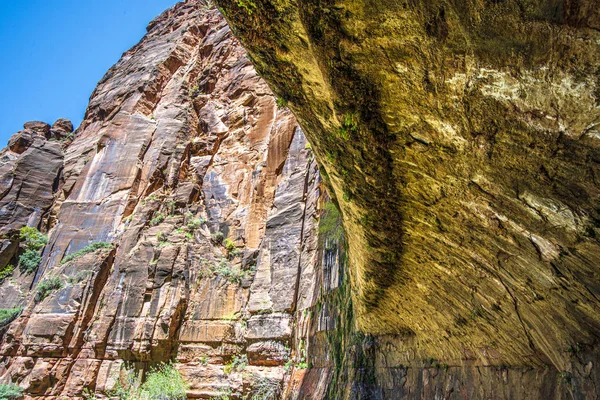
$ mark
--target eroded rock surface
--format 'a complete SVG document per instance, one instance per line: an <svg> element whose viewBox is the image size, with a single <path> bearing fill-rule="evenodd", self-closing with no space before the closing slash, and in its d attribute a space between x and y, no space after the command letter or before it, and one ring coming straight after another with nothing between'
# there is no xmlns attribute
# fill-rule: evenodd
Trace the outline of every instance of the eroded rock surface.
<svg viewBox="0 0 600 400"><path fill-rule="evenodd" d="M217 9L201 0L189 0L176 5L148 25L148 34L105 75L92 95L85 119L74 135L69 121L27 123L0 155L0 234L0 308L17 310L17 319L0 324L0 382L17 382L30 398L82 398L87 390L106 397L130 376L140 379L155 363L171 361L189 384L188 398L251 398L264 388L273 388L276 398L303 399L573 399L597 399L599 313L597 139L598 14L589 2L482 2L475 4L400 2L219 1L256 67L278 94L278 102ZM29 272L16 267L28 244L18 234L23 226L36 227L49 237L38 266ZM314 146L320 169L304 134ZM285 103L298 115L302 130Z"/></svg>
<svg viewBox="0 0 600 400"><path fill-rule="evenodd" d="M304 272L303 264L314 262L317 247L304 244L316 231L321 190L318 169L304 135L289 109L278 106L265 81L260 78L218 11L202 1L189 0L167 11L149 25L147 35L106 74L92 95L85 119L74 136L70 122L61 119L54 124L30 123L12 139L5 151L2 232L16 231L23 226L37 227L49 237L36 270L26 274L16 270L0 287L4 308L24 307L20 315L2 334L0 380L17 382L31 398L81 398L86 390L105 396L121 384L126 374L139 376L158 362L172 361L189 384L188 398L208 398L228 395L238 399L255 392L257 386L273 385L281 394L299 356L295 342L297 313L314 303L297 306L299 287L315 287L315 271ZM5 239L14 262L25 251L17 236ZM227 368L235 358L247 359L247 367Z"/></svg>
<svg viewBox="0 0 600 400"><path fill-rule="evenodd" d="M24 123L24 130L18 132L9 139L8 146L0 152L0 268L3 283L0 287L0 308L11 309L22 305L28 295L33 276L23 273L17 268L19 245L19 229L25 226L41 226L47 224L56 193L58 180L63 166L64 151L71 139L73 128L69 120L60 120L56 123L61 125L60 134L56 135L48 124L36 121Z"/></svg>
<svg viewBox="0 0 600 400"><path fill-rule="evenodd" d="M369 347L371 376L353 378L375 383L394 399L394 388L401 384L411 396L430 396L425 386L432 384L425 359L452 366L513 367L534 368L544 385L525 384L535 378L506 379L507 392L495 389L498 380L491 374L474 384L471 372L461 377L463 394L446 374L440 374L441 395L514 398L547 398L567 396L556 387L558 371L544 377L544 371L558 369L576 397L597 398L597 350L600 328L600 289L598 232L600 188L598 181L600 155L598 73L600 66L600 16L594 1L488 1L455 3L443 1L250 1L218 0L236 35L242 40L258 70L297 117L327 174L327 182L340 204L348 240L349 268L356 320L360 333L374 336ZM390 377L384 368L394 368L402 376ZM514 388L522 383L531 390ZM381 361L377 353L389 354Z"/></svg>

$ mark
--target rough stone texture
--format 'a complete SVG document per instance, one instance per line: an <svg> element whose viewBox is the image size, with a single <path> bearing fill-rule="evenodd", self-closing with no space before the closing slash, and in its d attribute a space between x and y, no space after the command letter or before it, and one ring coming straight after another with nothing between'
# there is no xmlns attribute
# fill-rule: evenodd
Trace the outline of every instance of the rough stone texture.
<svg viewBox="0 0 600 400"><path fill-rule="evenodd" d="M242 40L258 70L298 118L328 176L328 183L339 202L348 239L350 275L357 324L363 334L397 338L388 346L409 354L386 366L422 367L422 359L434 359L449 365L534 367L545 384L527 385L535 378L523 378L511 388L524 397L547 398L543 387L556 384L555 375L538 372L550 368L570 377L590 362L592 373L573 380L575 396L598 397L593 381L597 381L597 347L600 329L600 289L598 232L600 187L598 183L600 95L597 76L600 66L600 16L594 1L488 1L470 2L424 1L252 1L218 0L236 35ZM484 398L497 390L493 385L473 396ZM377 372L375 379L383 387L391 387L385 377ZM427 397L429 392L415 388L411 395ZM562 397L564 388L547 396ZM495 396L513 398L509 390ZM490 373L482 382L494 379Z"/></svg>
<svg viewBox="0 0 600 400"><path fill-rule="evenodd" d="M18 231L22 226L41 227L47 223L48 215L56 195L57 185L63 165L64 148L69 142L50 135L50 126L42 122L29 122L24 125L24 130L18 132L9 139L8 146L0 152L0 264L3 270L8 265L16 266L19 247ZM11 309L22 305L29 291L33 277L15 268L10 274L3 277L0 287L0 308ZM63 124L71 121L60 120Z"/></svg>
<svg viewBox="0 0 600 400"><path fill-rule="evenodd" d="M207 398L228 394L236 399L254 393L254 387L268 380L279 386L291 372L298 352L294 343L297 288L309 285L302 276L305 232L316 227L320 188L318 169L302 131L288 108L279 107L266 83L257 75L240 44L233 36L219 12L202 1L190 0L165 12L148 26L148 34L105 75L92 95L84 121L75 134L69 121L59 120L52 126L33 122L13 138L4 153L6 175L12 178L1 201L17 205L0 216L0 230L12 233L25 224L39 228L49 236L37 272L3 281L0 286L3 307L25 306L20 316L2 332L0 382L18 382L32 398L81 398L85 388L104 396L134 373L138 380L156 362L173 361L189 384L189 398ZM63 285L40 301L35 286L49 279L59 279ZM65 262L65 257L97 242L110 242L113 248L103 248ZM226 364L245 354L250 364L243 370L227 371ZM17 254L18 241L6 241L12 256ZM314 260L314 245L306 259Z"/></svg>
<svg viewBox="0 0 600 400"><path fill-rule="evenodd" d="M22 249L15 232L24 225L36 226L50 237L37 272L28 275L16 270L0 283L0 308L24 307L18 319L0 329L0 382L16 381L31 398L81 398L85 388L103 396L133 376L138 382L154 363L171 360L189 384L188 398L251 397L267 381L279 390L278 398L295 399L593 399L598 397L598 249L596 93L598 14L584 2L520 2L498 1L468 4L401 2L220 1L255 64L281 98L277 102L218 11L200 0L188 0L165 12L148 26L148 34L106 74L93 94L83 123L74 134L70 122L28 123L1 153L0 271L15 261ZM41 301L34 288L51 277L64 284ZM65 257L97 241L113 245L62 263ZM245 356L249 366L231 369L234 359ZM321 170L306 140L305 131L315 148ZM305 130L300 129L285 102L298 116Z"/></svg>
<svg viewBox="0 0 600 400"><path fill-rule="evenodd" d="M46 213L53 203L56 183L63 163L63 147L65 143L53 139L47 140L45 136L38 133L37 129L48 127L49 133L49 125L37 122L25 123L25 129L13 135L9 140L8 147L0 152L0 234L6 234L26 225L39 227Z"/></svg>

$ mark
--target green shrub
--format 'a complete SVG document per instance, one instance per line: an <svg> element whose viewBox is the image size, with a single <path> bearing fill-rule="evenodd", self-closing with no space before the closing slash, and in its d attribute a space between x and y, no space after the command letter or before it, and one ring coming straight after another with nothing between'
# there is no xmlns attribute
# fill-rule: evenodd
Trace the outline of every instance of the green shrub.
<svg viewBox="0 0 600 400"><path fill-rule="evenodd" d="M19 257L19 267L23 273L32 273L39 265L41 261L41 257L40 250L46 245L48 240L46 236L42 234L36 228L24 226L20 230L20 239L24 241L26 250Z"/></svg>
<svg viewBox="0 0 600 400"><path fill-rule="evenodd" d="M99 249L108 248L112 248L115 246L111 243L105 242L97 242L89 245L78 251L67 256L63 258L60 264L64 264L74 259L95 251Z"/></svg>
<svg viewBox="0 0 600 400"><path fill-rule="evenodd" d="M231 261L232 260L237 257L241 255L242 254L242 250L236 248L234 249L229 251L228 253L228 257Z"/></svg>
<svg viewBox="0 0 600 400"><path fill-rule="evenodd" d="M12 309L0 309L0 328L3 328L18 317L22 310L22 308L14 308Z"/></svg>
<svg viewBox="0 0 600 400"><path fill-rule="evenodd" d="M93 391L88 388L86 388L85 390L84 388L82 395L85 400L98 400Z"/></svg>
<svg viewBox="0 0 600 400"><path fill-rule="evenodd" d="M212 233L211 237L214 242L218 244L224 243L223 242L224 238L224 234L221 232L217 232L213 234Z"/></svg>
<svg viewBox="0 0 600 400"><path fill-rule="evenodd" d="M265 377L261 377L254 386L250 394L249 400L276 400L279 396L280 387L278 382Z"/></svg>
<svg viewBox="0 0 600 400"><path fill-rule="evenodd" d="M39 265L42 259L39 250L27 249L24 253L19 256L19 266L21 271L28 274L33 272Z"/></svg>
<svg viewBox="0 0 600 400"><path fill-rule="evenodd" d="M277 106L280 108L286 108L287 106L287 101L285 99L281 98L277 98L276 101Z"/></svg>
<svg viewBox="0 0 600 400"><path fill-rule="evenodd" d="M160 224L161 223L165 220L165 216L161 213L158 213L151 219L150 224L151 226L155 226Z"/></svg>
<svg viewBox="0 0 600 400"><path fill-rule="evenodd" d="M196 85L190 89L189 92L190 97L195 97L201 94L202 94L198 85Z"/></svg>
<svg viewBox="0 0 600 400"><path fill-rule="evenodd" d="M231 269L229 264L228 264L226 259L222 259L219 263L214 265L210 268L213 273L224 277L228 277L231 273Z"/></svg>
<svg viewBox="0 0 600 400"><path fill-rule="evenodd" d="M49 278L39 283L36 288L36 302L39 302L46 298L48 295L57 290L61 289L64 285L63 281L57 276Z"/></svg>
<svg viewBox="0 0 600 400"><path fill-rule="evenodd" d="M68 277L67 282L72 285L79 283L88 278L92 273L91 271L87 270L82 270L80 271L79 271L73 276Z"/></svg>
<svg viewBox="0 0 600 400"><path fill-rule="evenodd" d="M187 385L180 373L170 364L162 364L155 368L146 376L146 381L139 387L139 397L132 396L131 399L156 400L173 400L186 399L186 393Z"/></svg>
<svg viewBox="0 0 600 400"><path fill-rule="evenodd" d="M306 369L310 367L310 366L307 362L308 355L304 340L300 340L299 346L298 347L298 351L300 355L300 359L298 363L294 366L298 369Z"/></svg>
<svg viewBox="0 0 600 400"><path fill-rule="evenodd" d="M163 203L168 210L171 217L175 213L176 209L176 204L174 200L170 199Z"/></svg>
<svg viewBox="0 0 600 400"><path fill-rule="evenodd" d="M223 243L224 247L229 251L231 251L235 249L236 248L235 244L231 239L227 238L226 238Z"/></svg>
<svg viewBox="0 0 600 400"><path fill-rule="evenodd" d="M218 265L214 265L211 269L214 274L221 276L227 280L233 283L241 283L242 279L246 276L246 272L242 270L238 269L233 269L231 265L226 262L228 261L222 258Z"/></svg>
<svg viewBox="0 0 600 400"><path fill-rule="evenodd" d="M5 278L10 277L13 273L15 268L14 265L10 264L7 264L0 272L0 281L4 280Z"/></svg>
<svg viewBox="0 0 600 400"><path fill-rule="evenodd" d="M230 373L235 371L240 372L244 370L247 366L248 364L248 359L246 354L244 354L240 356L235 355L231 361L231 362L225 365L224 368L224 373L226 374L230 374Z"/></svg>
<svg viewBox="0 0 600 400"><path fill-rule="evenodd" d="M196 218L198 219L192 219L187 222L187 225L188 229L193 230L200 228L205 222L205 220L200 218Z"/></svg>
<svg viewBox="0 0 600 400"><path fill-rule="evenodd" d="M23 389L17 385L13 383L7 384L0 384L0 400L7 400L18 399L23 397Z"/></svg>
<svg viewBox="0 0 600 400"><path fill-rule="evenodd" d="M20 230L20 239L25 241L28 249L38 250L42 248L46 245L48 240L46 236L39 232L38 229L31 227L22 227Z"/></svg>
<svg viewBox="0 0 600 400"><path fill-rule="evenodd" d="M135 370L129 368L128 364L126 362L124 369L124 377L125 383L120 379L117 380L112 390L111 390L106 393L107 397L111 399L128 400L139 400L139 387Z"/></svg>
<svg viewBox="0 0 600 400"><path fill-rule="evenodd" d="M166 242L168 238L167 234L166 234L163 232L158 232L156 236L158 241L161 242Z"/></svg>
<svg viewBox="0 0 600 400"><path fill-rule="evenodd" d="M286 372L290 370L294 365L293 359L292 358L288 358L286 361L286 363L284 365L284 369Z"/></svg>
<svg viewBox="0 0 600 400"><path fill-rule="evenodd" d="M209 400L232 400L230 396L232 393L231 389L227 388L227 392L226 393L211 397Z"/></svg>

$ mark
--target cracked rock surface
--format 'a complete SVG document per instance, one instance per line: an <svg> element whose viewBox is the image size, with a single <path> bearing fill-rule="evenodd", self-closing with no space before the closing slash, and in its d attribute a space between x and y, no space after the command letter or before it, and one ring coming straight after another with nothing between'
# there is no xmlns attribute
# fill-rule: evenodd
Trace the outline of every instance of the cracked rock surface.
<svg viewBox="0 0 600 400"><path fill-rule="evenodd" d="M575 387L573 394L595 399L600 325L599 224L600 97L598 75L600 64L600 15L594 1L369 1L250 1L218 0L229 23L248 51L256 68L297 117L327 175L325 181L339 202L347 235L351 292L358 331L376 338L374 348L387 354L382 365L395 368L408 367L406 384L412 381L410 367L422 372L423 360L436 360L441 365L496 367L518 366L542 371L555 368ZM398 381L380 372L366 379L393 390ZM408 386L416 397L422 394L419 384ZM474 397L497 391L493 388ZM518 396L507 392L499 397Z"/></svg>
<svg viewBox="0 0 600 400"><path fill-rule="evenodd" d="M152 22L144 39L111 68L95 89L82 124L73 135L71 123L61 119L52 126L39 122L27 123L1 154L2 189L0 223L2 238L0 300L4 309L21 309L20 315L2 330L0 381L20 384L29 398L82 398L86 389L106 397L131 374L139 377L157 363L171 361L189 384L188 398L209 398L224 395L240 398L256 391L255 386L267 382L283 394L283 381L288 379L299 356L296 344L296 314L315 304L316 297L298 307L299 286L317 288L317 274L312 270L303 273L302 265L315 265L317 247L304 245L316 232L322 189L316 163L304 135L289 109L278 106L266 82L259 77L219 12L202 1L190 0L176 5ZM35 227L48 236L38 267L24 273L19 263L28 243L18 233L23 226ZM237 357L247 357L248 366L232 370L225 368ZM60 282L42 295L39 288L49 282Z"/></svg>
<svg viewBox="0 0 600 400"><path fill-rule="evenodd" d="M16 382L30 399L82 399L88 391L104 399L132 376L138 381L157 363L170 361L188 383L187 398L252 398L267 386L283 399L598 399L600 310L599 106L600 16L592 1L389 1L219 0L220 11L203 0L186 0L150 22L145 37L108 71L93 93L83 122L74 133L70 121L28 122L0 154L0 309L17 311L0 323L0 383ZM48 239L32 257L31 242L18 231L24 226L38 228ZM41 258L34 268L25 268L25 258Z"/></svg>

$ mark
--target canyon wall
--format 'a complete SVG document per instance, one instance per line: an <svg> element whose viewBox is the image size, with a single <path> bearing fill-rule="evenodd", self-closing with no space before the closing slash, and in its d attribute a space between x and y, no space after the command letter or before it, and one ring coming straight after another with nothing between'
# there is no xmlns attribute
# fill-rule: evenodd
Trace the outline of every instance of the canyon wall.
<svg viewBox="0 0 600 400"><path fill-rule="evenodd" d="M0 223L2 232L0 301L4 310L17 311L2 327L0 380L20 384L28 398L77 398L95 392L98 397L110 395L132 376L139 380L159 362L171 362L189 384L188 398L246 397L266 388L274 395L284 396L284 381L298 380L307 367L308 308L315 304L322 288L337 287L337 276L323 276L317 236L320 210L327 200L310 146L290 110L277 104L265 81L261 80L217 9L201 1L186 1L165 12L148 26L148 34L105 75L92 95L83 123L75 132L61 119L52 127L40 122L27 123L24 130L14 135L2 155L2 190ZM48 237L35 268L24 268L23 254L31 248L32 239L19 233L23 226L37 228Z"/></svg>
<svg viewBox="0 0 600 400"><path fill-rule="evenodd" d="M221 10L202 0L186 0L149 24L147 35L106 74L93 93L83 123L74 133L69 121L27 123L0 154L0 306L8 317L0 321L0 383L17 382L28 398L68 399L112 397L126 383L140 380L157 364L170 361L188 383L187 398L222 399L593 399L598 397L600 312L598 174L598 17L587 3L491 1L460 4L441 2L333 2L220 0Z"/></svg>
<svg viewBox="0 0 600 400"><path fill-rule="evenodd" d="M352 378L388 392L383 396L434 397L425 386L438 386L437 396L484 398L597 398L600 315L599 232L600 88L600 16L596 2L589 0L399 1L217 0L235 35L242 41L258 71L299 120L325 173L322 178L339 204L348 241L348 269L357 331L373 337L368 344L371 375ZM462 367L450 374L430 366Z"/></svg>

